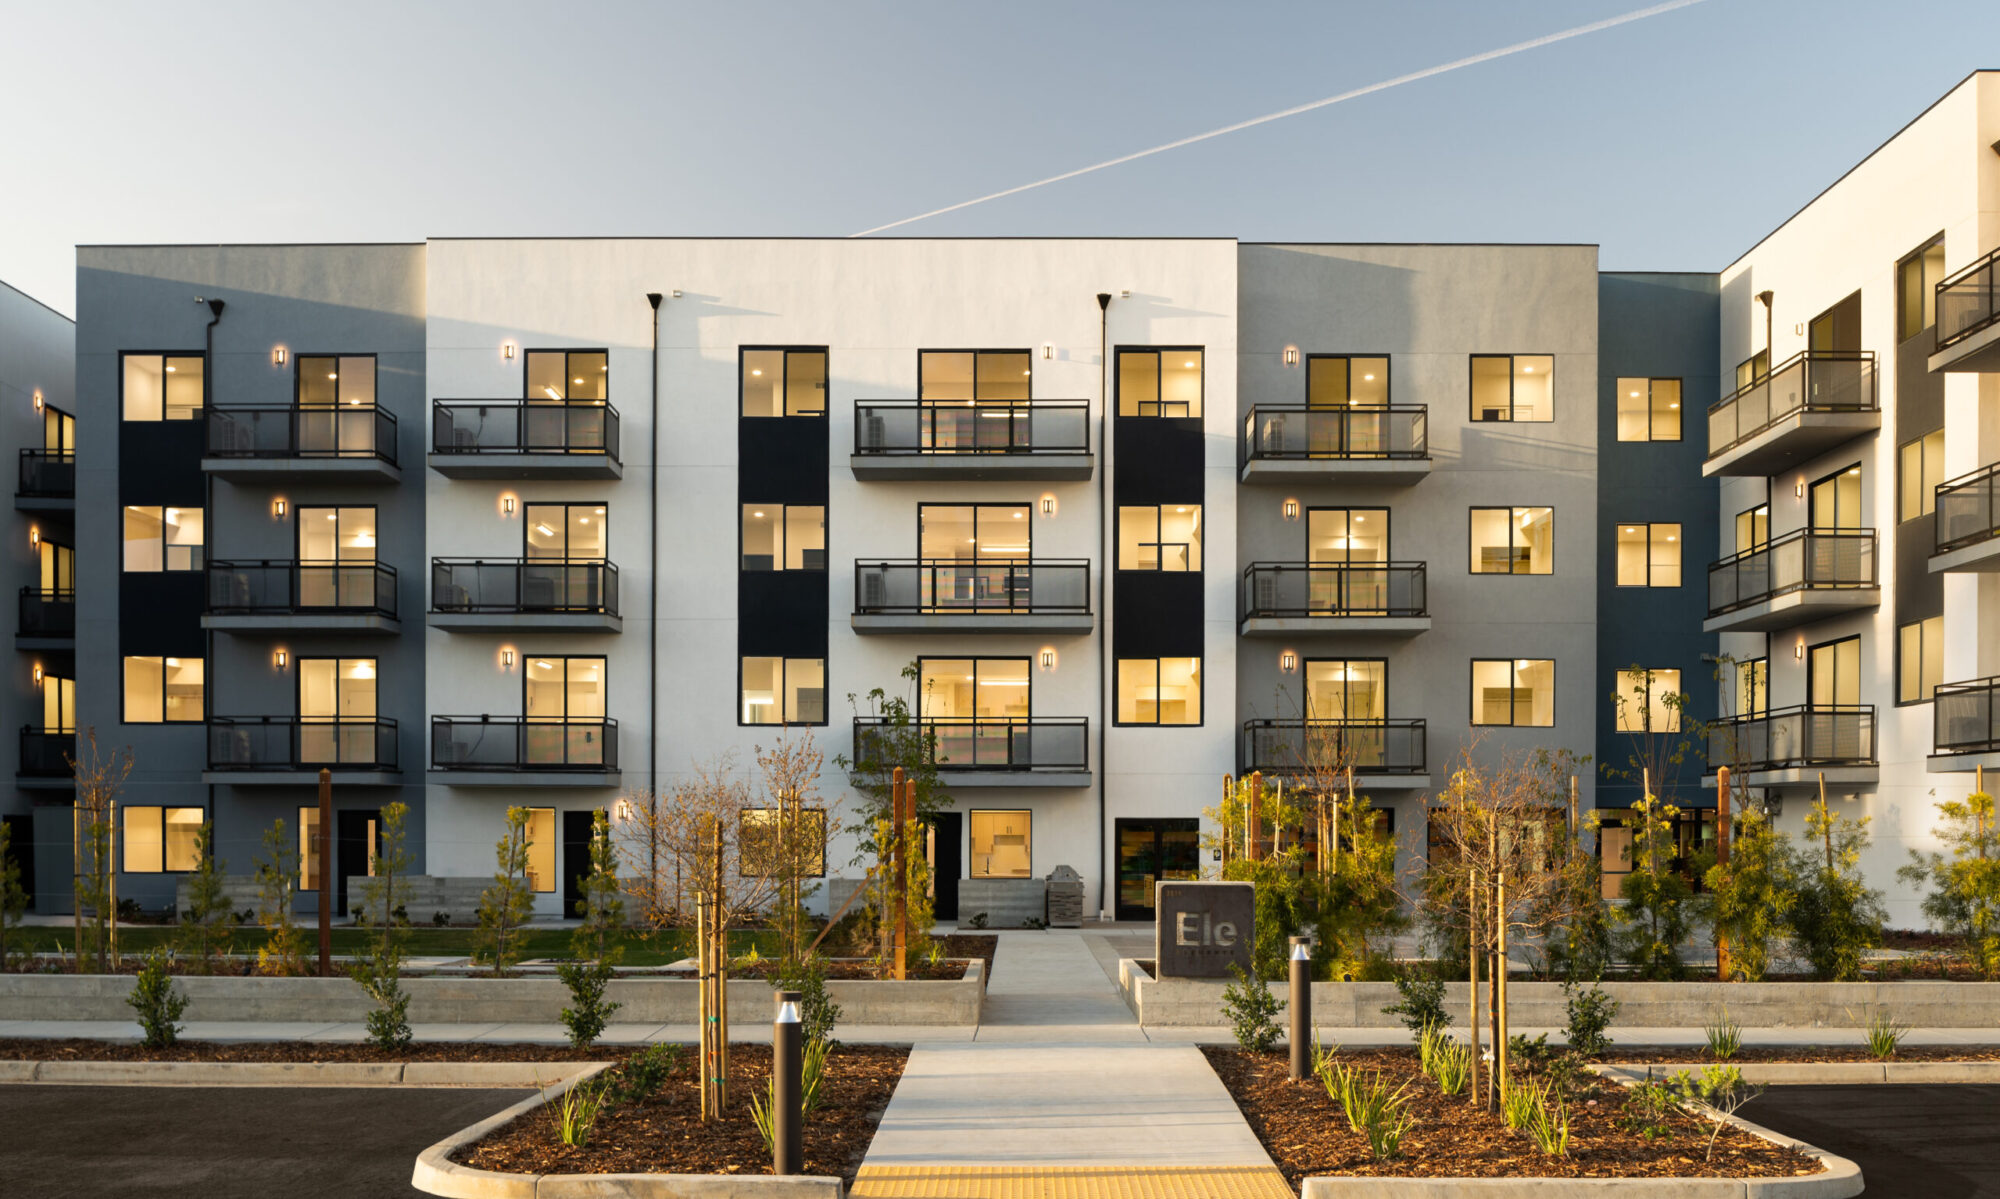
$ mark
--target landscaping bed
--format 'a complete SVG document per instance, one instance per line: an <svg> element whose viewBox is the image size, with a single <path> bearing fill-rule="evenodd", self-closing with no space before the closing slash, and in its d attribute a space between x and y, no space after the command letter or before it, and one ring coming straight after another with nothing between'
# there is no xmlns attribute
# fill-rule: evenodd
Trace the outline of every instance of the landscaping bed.
<svg viewBox="0 0 2000 1199"><path fill-rule="evenodd" d="M1842 1046L1790 1046L1742 1047L1726 1060L1728 1064L1768 1063L1839 1063L2000 1061L2000 1045L1900 1045L1890 1057L1880 1057L1862 1045ZM1703 1047L1613 1047L1599 1059L1608 1064L1623 1065L1721 1063Z"/></svg>
<svg viewBox="0 0 2000 1199"><path fill-rule="evenodd" d="M842 958L823 961L824 977L829 981L892 981L883 978L881 969L875 962L865 959ZM944 957L936 963L918 962L907 969L906 980L953 981L964 979L969 964L967 960ZM783 964L773 959L761 959L754 962L739 962L731 965L728 976L732 979L772 979L780 973ZM695 978L695 967L674 967L665 973L665 978Z"/></svg>
<svg viewBox="0 0 2000 1199"><path fill-rule="evenodd" d="M0 1060L51 1061L300 1063L359 1062L559 1062L621 1060L638 1047L599 1046L576 1050L565 1044L478 1042L415 1042L401 1049L382 1049L363 1042L280 1041L256 1042L216 1042L183 1040L170 1047L151 1050L138 1043L82 1039L0 1038Z"/></svg>
<svg viewBox="0 0 2000 1199"><path fill-rule="evenodd" d="M1712 1124L1681 1112L1669 1116L1667 1134L1650 1139L1623 1126L1625 1089L1588 1073L1575 1082L1567 1109L1571 1138L1566 1156L1544 1155L1525 1131L1509 1130L1499 1113L1472 1106L1464 1094L1449 1097L1420 1072L1415 1052L1407 1050L1339 1051L1337 1060L1370 1075L1379 1070L1392 1087L1408 1082L1410 1126L1394 1159L1374 1161L1366 1137L1351 1130L1342 1109L1317 1078L1290 1082L1285 1052L1255 1053L1212 1045L1202 1050L1276 1164L1295 1188L1307 1177L1334 1175L1389 1177L1468 1178L1794 1177L1822 1172L1819 1160L1730 1126L1721 1129L1711 1158L1705 1157ZM1754 1102L1743 1113L1755 1120Z"/></svg>
<svg viewBox="0 0 2000 1199"><path fill-rule="evenodd" d="M534 1110L451 1155L454 1162L477 1169L516 1174L771 1174L772 1159L750 1116L749 1097L764 1094L771 1067L769 1046L733 1045L729 1055L729 1104L721 1119L704 1126L699 1119L699 1085L692 1051L679 1053L660 1088L645 1098L616 1103L604 1110L582 1146L563 1145L544 1110ZM908 1047L835 1045L830 1054L819 1107L804 1124L804 1173L853 1180L907 1060Z"/></svg>

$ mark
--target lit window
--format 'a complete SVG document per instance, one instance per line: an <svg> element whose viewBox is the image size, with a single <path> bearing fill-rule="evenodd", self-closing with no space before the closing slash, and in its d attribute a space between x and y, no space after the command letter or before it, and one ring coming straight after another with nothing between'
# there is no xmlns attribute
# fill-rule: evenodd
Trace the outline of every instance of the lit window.
<svg viewBox="0 0 2000 1199"><path fill-rule="evenodd" d="M740 663L739 723L746 725L826 725L825 659L744 656Z"/></svg>
<svg viewBox="0 0 2000 1199"><path fill-rule="evenodd" d="M1758 658L1735 663L1735 692L1737 707L1737 715L1749 716L1762 714L1768 710L1768 659Z"/></svg>
<svg viewBox="0 0 2000 1199"><path fill-rule="evenodd" d="M1899 291L1898 334L1899 341L1908 341L1935 325L1935 287L1945 276L1945 260L1943 240L1941 236L1899 263L1898 272Z"/></svg>
<svg viewBox="0 0 2000 1199"><path fill-rule="evenodd" d="M826 414L828 398L828 358L825 349L744 349L741 353L740 375L741 415L748 418L822 417Z"/></svg>
<svg viewBox="0 0 2000 1199"><path fill-rule="evenodd" d="M1472 508L1470 515L1470 572L1476 574L1546 575L1552 573L1552 547L1553 509L1546 507L1518 507L1514 508Z"/></svg>
<svg viewBox="0 0 2000 1199"><path fill-rule="evenodd" d="M1617 439L1622 442L1668 441L1675 442L1682 440L1681 407L1681 380L1668 378L1618 378L1617 383Z"/></svg>
<svg viewBox="0 0 2000 1199"><path fill-rule="evenodd" d="M1471 378L1471 420L1483 422L1544 422L1553 420L1553 355L1475 355L1470 358Z"/></svg>
<svg viewBox="0 0 2000 1199"><path fill-rule="evenodd" d="M1117 724L1162 725L1198 725L1202 722L1201 701L1201 659L1197 657L1117 659Z"/></svg>
<svg viewBox="0 0 2000 1199"><path fill-rule="evenodd" d="M1681 526L1677 523L1644 523L1616 525L1617 569L1617 586L1673 588L1681 586Z"/></svg>
<svg viewBox="0 0 2000 1199"><path fill-rule="evenodd" d="M602 350L528 350L525 356L525 397L530 404L563 403L602 404L608 397L608 354Z"/></svg>
<svg viewBox="0 0 2000 1199"><path fill-rule="evenodd" d="M1614 698L1617 731L1628 733L1671 733L1680 731L1683 699L1679 691L1681 672L1677 669L1618 670Z"/></svg>
<svg viewBox="0 0 2000 1199"><path fill-rule="evenodd" d="M124 659L124 722L129 723L193 723L203 721L204 661L200 658L129 656Z"/></svg>
<svg viewBox="0 0 2000 1199"><path fill-rule="evenodd" d="M296 388L297 404L303 408L352 407L373 407L376 401L376 359L372 356L328 356L302 355L297 358Z"/></svg>
<svg viewBox="0 0 2000 1199"><path fill-rule="evenodd" d="M928 349L919 354L919 399L933 403L969 402L990 403L1024 402L1030 400L1032 379L1031 354L1025 350L937 351Z"/></svg>
<svg viewBox="0 0 2000 1199"><path fill-rule="evenodd" d="M1025 810L983 811L969 812L969 876L975 878L1033 878L1031 848L1031 813Z"/></svg>
<svg viewBox="0 0 2000 1199"><path fill-rule="evenodd" d="M126 807L121 810L123 841L122 870L127 873L187 872L197 869L200 863L198 838L206 818L201 807Z"/></svg>
<svg viewBox="0 0 2000 1199"><path fill-rule="evenodd" d="M783 837L780 810L773 808L742 810L739 845L739 874L743 877L762 877L777 872L789 863L803 876L821 877L825 876L826 812L819 808L802 808L797 811L799 823L790 838Z"/></svg>
<svg viewBox="0 0 2000 1199"><path fill-rule="evenodd" d="M1121 506L1118 510L1119 544L1118 569L1181 572L1201 571L1201 504L1168 504L1155 506Z"/></svg>
<svg viewBox="0 0 2000 1199"><path fill-rule="evenodd" d="M1553 727L1555 662L1544 659L1513 659L1483 660L1475 659L1472 664L1472 724L1490 726Z"/></svg>
<svg viewBox="0 0 2000 1199"><path fill-rule="evenodd" d="M1739 513L1735 521L1736 549L1738 553L1750 551L1769 543L1769 520L1770 512L1768 503Z"/></svg>
<svg viewBox="0 0 2000 1199"><path fill-rule="evenodd" d="M1754 384L1768 379L1770 369L1769 350L1761 350L1739 364L1736 369L1736 386L1739 391Z"/></svg>
<svg viewBox="0 0 2000 1199"><path fill-rule="evenodd" d="M153 506L126 506L123 511L123 569L127 572L140 573L202 570L204 562L204 514L202 509Z"/></svg>
<svg viewBox="0 0 2000 1199"><path fill-rule="evenodd" d="M919 660L919 714L924 721L1020 721L1030 718L1031 684L1028 658L982 658L950 659L925 657ZM946 748L957 734L949 730L940 730L940 757ZM971 760L971 754L963 752L951 755L960 760Z"/></svg>
<svg viewBox="0 0 2000 1199"><path fill-rule="evenodd" d="M527 847L527 871L526 882L530 891L537 893L553 893L557 888L556 853L556 823L555 808L527 808L528 818L526 829Z"/></svg>
<svg viewBox="0 0 2000 1199"><path fill-rule="evenodd" d="M1931 514L1935 509L1936 488L1944 479L1944 431L1938 430L1900 446L1900 520L1907 521Z"/></svg>
<svg viewBox="0 0 2000 1199"><path fill-rule="evenodd" d="M1383 407L1389 405L1389 358L1383 357L1312 355L1307 358L1307 407L1314 409L1340 409L1352 407Z"/></svg>
<svg viewBox="0 0 2000 1199"><path fill-rule="evenodd" d="M536 561L599 562L606 561L608 550L608 507L599 503L543 504L530 503L524 509L524 557ZM595 578L595 574L584 574L578 578ZM553 577L537 573L534 578Z"/></svg>
<svg viewBox="0 0 2000 1199"><path fill-rule="evenodd" d="M1117 353L1117 410L1120 417L1199 418L1203 413L1203 351L1199 348L1121 349Z"/></svg>
<svg viewBox="0 0 2000 1199"><path fill-rule="evenodd" d="M1942 617L1938 616L1899 626L1898 704L1910 704L1930 701L1942 680L1943 664L1943 638Z"/></svg>
<svg viewBox="0 0 2000 1199"><path fill-rule="evenodd" d="M153 354L126 354L123 359L122 415L125 421L191 420L200 417L203 407L204 358L200 356L169 356Z"/></svg>
<svg viewBox="0 0 2000 1199"><path fill-rule="evenodd" d="M745 503L741 509L741 570L755 572L780 571L824 571L826 567L825 544L825 506Z"/></svg>

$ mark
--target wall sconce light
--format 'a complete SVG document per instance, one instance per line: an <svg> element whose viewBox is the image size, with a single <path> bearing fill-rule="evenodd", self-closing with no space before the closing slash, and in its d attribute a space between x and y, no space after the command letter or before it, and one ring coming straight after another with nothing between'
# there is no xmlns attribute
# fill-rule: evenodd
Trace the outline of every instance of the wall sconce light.
<svg viewBox="0 0 2000 1199"><path fill-rule="evenodd" d="M1052 343L1044 343L1042 347L1042 356L1044 360L1052 360L1054 347Z"/></svg>
<svg viewBox="0 0 2000 1199"><path fill-rule="evenodd" d="M510 494L502 497L501 503L503 515L508 516L514 516L516 509L516 498Z"/></svg>
<svg viewBox="0 0 2000 1199"><path fill-rule="evenodd" d="M1795 497L1802 499L1805 497L1805 483L1802 477L1795 484Z"/></svg>
<svg viewBox="0 0 2000 1199"><path fill-rule="evenodd" d="M1039 651L1039 665L1041 670L1045 672L1053 671L1056 667L1057 661L1057 653L1052 647L1045 647Z"/></svg>
<svg viewBox="0 0 2000 1199"><path fill-rule="evenodd" d="M1299 357L1299 350L1295 347L1287 347L1283 353L1283 358L1285 365L1290 366L1298 365Z"/></svg>
<svg viewBox="0 0 2000 1199"><path fill-rule="evenodd" d="M1287 674L1295 673L1297 666L1297 656L1294 651L1286 650L1281 655L1280 662L1281 672Z"/></svg>
<svg viewBox="0 0 2000 1199"><path fill-rule="evenodd" d="M41 540L38 526L31 526L29 537L31 548L38 549Z"/></svg>
<svg viewBox="0 0 2000 1199"><path fill-rule="evenodd" d="M1794 654L1795 660L1803 660L1805 651L1805 645L1802 639L1795 643L1795 650Z"/></svg>
<svg viewBox="0 0 2000 1199"><path fill-rule="evenodd" d="M615 823L624 824L630 822L634 817L634 808L630 800L625 798L620 798L615 803L612 812L612 819Z"/></svg>
<svg viewBox="0 0 2000 1199"><path fill-rule="evenodd" d="M1283 501L1282 511L1285 521L1296 521L1300 514L1300 502L1295 498L1288 498Z"/></svg>
<svg viewBox="0 0 2000 1199"><path fill-rule="evenodd" d="M274 499L272 510L275 518L283 519L287 515L288 509L288 505L286 500L282 498Z"/></svg>
<svg viewBox="0 0 2000 1199"><path fill-rule="evenodd" d="M513 342L509 341L503 343L503 358L510 361L514 359L516 351L516 347Z"/></svg>
<svg viewBox="0 0 2000 1199"><path fill-rule="evenodd" d="M503 669L510 670L514 667L515 661L515 651L512 649L503 649L501 652L501 662Z"/></svg>
<svg viewBox="0 0 2000 1199"><path fill-rule="evenodd" d="M281 367L286 364L288 356L288 352L286 348L281 346L273 348L273 365Z"/></svg>
<svg viewBox="0 0 2000 1199"><path fill-rule="evenodd" d="M39 688L43 685L44 679L44 670L41 664L38 662L34 664L32 671L34 685Z"/></svg>
<svg viewBox="0 0 2000 1199"><path fill-rule="evenodd" d="M1040 512L1045 517L1053 517L1056 512L1056 498L1052 495L1044 495L1040 501Z"/></svg>
<svg viewBox="0 0 2000 1199"><path fill-rule="evenodd" d="M45 401L43 393L38 390L33 393L33 407L36 412L40 412L44 410Z"/></svg>
<svg viewBox="0 0 2000 1199"><path fill-rule="evenodd" d="M288 663L288 652L283 649L279 649L274 653L273 662L275 668L281 671L286 670Z"/></svg>

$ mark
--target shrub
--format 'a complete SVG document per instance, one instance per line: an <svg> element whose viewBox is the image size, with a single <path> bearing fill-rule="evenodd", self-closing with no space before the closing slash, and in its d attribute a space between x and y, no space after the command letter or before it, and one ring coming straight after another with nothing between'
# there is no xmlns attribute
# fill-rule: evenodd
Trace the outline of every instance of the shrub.
<svg viewBox="0 0 2000 1199"><path fill-rule="evenodd" d="M601 959L588 962L569 961L558 964L555 972L569 991L571 1004L560 1012L572 1046L579 1049L589 1047L604 1031L609 1019L622 1005L604 999L607 986L615 975L611 962Z"/></svg>
<svg viewBox="0 0 2000 1199"><path fill-rule="evenodd" d="M384 1050L398 1050L408 1045L413 1037L407 1018L409 995L399 986L404 953L405 927L391 916L380 923L380 932L367 942L348 973L377 1006L366 1018L369 1042ZM357 909L356 924L369 927L362 910L392 913L402 906L399 900L409 863L404 848L404 823L409 808L403 802L392 802L382 808L381 838L375 864L375 875L363 884L364 909Z"/></svg>
<svg viewBox="0 0 2000 1199"><path fill-rule="evenodd" d="M611 1084L610 1101L617 1104L638 1103L650 1098L680 1068L680 1045L661 1043L651 1045L630 1057L618 1070Z"/></svg>
<svg viewBox="0 0 2000 1199"><path fill-rule="evenodd" d="M1895 1022L1886 1010L1875 1012L1866 1028L1866 1042L1871 1055L1880 1060L1887 1060L1894 1057L1904 1036L1910 1031L1909 1026Z"/></svg>
<svg viewBox="0 0 2000 1199"><path fill-rule="evenodd" d="M1619 957L1632 965L1641 978L1674 982L1687 976L1687 967L1680 955L1680 946L1694 932L1696 904L1690 883L1670 866L1676 844L1671 824L1681 809L1648 795L1633 803L1629 818L1634 821L1630 870L1619 886L1624 905L1616 914L1617 925L1612 940Z"/></svg>
<svg viewBox="0 0 2000 1199"><path fill-rule="evenodd" d="M1273 993L1262 977L1247 973L1239 966L1232 964L1231 969L1236 981L1226 986L1223 993L1223 1007L1229 1018L1238 1045L1245 1051L1262 1053L1274 1047L1280 1037L1280 1030L1274 1018L1284 1005Z"/></svg>
<svg viewBox="0 0 2000 1199"><path fill-rule="evenodd" d="M181 1029L179 1019L188 1004L187 995L175 985L167 967L167 958L164 951L156 949L146 956L133 988L126 1001L135 1011L142 1029L144 1046L154 1050L174 1045Z"/></svg>
<svg viewBox="0 0 2000 1199"><path fill-rule="evenodd" d="M1748 981L1761 981L1770 968L1774 946L1782 940L1797 888L1794 860L1786 836L1755 808L1736 815L1728 864L1710 867L1706 874L1710 915L1718 935L1726 939L1732 973Z"/></svg>
<svg viewBox="0 0 2000 1199"><path fill-rule="evenodd" d="M1569 1129L1566 1104L1561 1098L1551 1098L1549 1086L1545 1086L1534 1093L1526 1124L1526 1128L1540 1151L1549 1156L1566 1156L1569 1142Z"/></svg>
<svg viewBox="0 0 2000 1199"><path fill-rule="evenodd" d="M1686 1107L1705 1106L1725 1116L1730 1115L1765 1092L1763 1087L1746 1084L1739 1067L1709 1066L1698 1076L1685 1072L1678 1072L1668 1080L1668 1085ZM1713 1148L1725 1121L1717 1118L1707 1143L1705 1158L1712 1159Z"/></svg>
<svg viewBox="0 0 2000 1199"><path fill-rule="evenodd" d="M496 976L504 976L519 957L518 932L532 914L533 897L526 883L531 839L528 834L529 811L523 807L511 807L507 810L505 835L496 843L496 869L492 883L482 892L478 911L479 931L472 960L490 964Z"/></svg>
<svg viewBox="0 0 2000 1199"><path fill-rule="evenodd" d="M1565 1039L1570 1049L1581 1056L1598 1056L1607 1051L1612 1043L1606 1032L1622 1005L1594 982L1586 988L1573 983L1563 983L1566 1001Z"/></svg>
<svg viewBox="0 0 2000 1199"><path fill-rule="evenodd" d="M230 937L229 925L233 915L223 889L225 863L214 853L214 827L212 821L205 821L196 832L197 867L189 877L189 907L181 915L181 923L176 940L202 974L213 973L218 957L228 952Z"/></svg>
<svg viewBox="0 0 2000 1199"><path fill-rule="evenodd" d="M800 1014L803 1037L807 1043L833 1043L833 1032L842 1013L840 1006L832 1002L826 990L825 960L814 955L797 962L783 965L772 977L773 990L794 991L800 993Z"/></svg>
<svg viewBox="0 0 2000 1199"><path fill-rule="evenodd" d="M299 853L295 839L289 836L286 823L281 817L263 836L264 856L258 861L254 877L258 888L258 908L254 916L267 931L266 943L258 948L257 970L261 974L296 975L305 973L305 941L294 915L294 904L300 871Z"/></svg>
<svg viewBox="0 0 2000 1199"><path fill-rule="evenodd" d="M1501 1110L1504 1122L1509 1129L1518 1130L1525 1128L1531 1119L1538 1095L1537 1088L1529 1083L1508 1077L1501 1087Z"/></svg>
<svg viewBox="0 0 2000 1199"><path fill-rule="evenodd" d="M1898 877L1914 885L1930 884L1930 890L1922 902L1922 911L1934 924L1960 938L1966 953L1987 979L2000 978L2000 828L1996 828L1994 797L1977 791L1962 801L1946 801L1936 805L1942 819L1932 834L1951 851L1949 856L1910 851L1911 863L1898 870Z"/></svg>
<svg viewBox="0 0 2000 1199"><path fill-rule="evenodd" d="M1532 1072L1539 1072L1546 1068L1556 1052L1548 1045L1548 1034L1543 1033L1531 1040L1524 1034L1515 1034L1508 1039L1508 1062L1511 1067L1517 1065Z"/></svg>
<svg viewBox="0 0 2000 1199"><path fill-rule="evenodd" d="M5 968L12 953L11 934L18 928L29 904L29 898L22 884L19 864L9 844L10 825L0 821L0 970Z"/></svg>
<svg viewBox="0 0 2000 1199"><path fill-rule="evenodd" d="M1436 1026L1429 1026L1421 1034L1419 1044L1419 1059L1422 1072L1433 1079L1445 1095L1456 1095L1462 1092L1470 1080L1473 1058L1471 1047L1459 1045L1449 1033Z"/></svg>
<svg viewBox="0 0 2000 1199"><path fill-rule="evenodd" d="M1352 1131L1363 1134L1368 1140L1372 1156L1378 1161L1391 1159L1399 1153L1401 1140L1413 1122L1406 1109L1409 1097L1407 1083L1391 1091L1378 1070L1364 1083L1359 1070L1335 1064L1321 1079L1330 1097L1340 1104Z"/></svg>
<svg viewBox="0 0 2000 1199"><path fill-rule="evenodd" d="M1399 1002L1383 1007L1383 1013L1399 1016L1414 1038L1421 1044L1426 1029L1443 1029L1451 1024L1444 1006L1446 987L1442 979L1432 975L1410 973L1396 977L1395 984L1400 997Z"/></svg>
<svg viewBox="0 0 2000 1199"><path fill-rule="evenodd" d="M581 1147L586 1145L592 1128L604 1109L610 1086L609 1080L599 1078L579 1081L559 1095L544 1100L544 1109L558 1138L564 1146Z"/></svg>
<svg viewBox="0 0 2000 1199"><path fill-rule="evenodd" d="M1716 1021L1704 1025L1704 1033L1710 1055L1720 1061L1726 1061L1734 1057L1741 1047L1742 1039L1742 1028L1729 1018L1725 1005Z"/></svg>
<svg viewBox="0 0 2000 1199"><path fill-rule="evenodd" d="M1648 1141L1671 1135L1673 1117L1678 1108L1677 1093L1666 1084L1650 1082L1634 1084L1627 1092L1625 1102L1620 1114L1619 1123L1621 1127L1639 1135Z"/></svg>
<svg viewBox="0 0 2000 1199"><path fill-rule="evenodd" d="M1858 981L1862 951L1879 944L1885 917L1880 892L1867 888L1859 868L1860 853L1869 845L1868 818L1853 819L1831 812L1823 797L1808 810L1806 822L1809 841L1819 841L1820 854L1805 850L1806 857L1819 860L1800 868L1796 899L1789 917L1793 939L1818 981Z"/></svg>

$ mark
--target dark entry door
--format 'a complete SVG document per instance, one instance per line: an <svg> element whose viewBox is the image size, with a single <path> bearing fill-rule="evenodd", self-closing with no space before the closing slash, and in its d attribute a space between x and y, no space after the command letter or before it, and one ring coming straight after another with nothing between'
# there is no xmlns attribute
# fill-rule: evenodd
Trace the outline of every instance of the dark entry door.
<svg viewBox="0 0 2000 1199"><path fill-rule="evenodd" d="M563 916L581 918L580 906L584 899L583 882L590 873L590 848L595 810L566 811L562 814L563 892Z"/></svg>
<svg viewBox="0 0 2000 1199"><path fill-rule="evenodd" d="M1116 820L1117 878L1115 918L1119 920L1153 920L1156 881L1182 881L1198 879L1200 866L1199 821L1194 818L1149 818Z"/></svg>
<svg viewBox="0 0 2000 1199"><path fill-rule="evenodd" d="M963 875L963 834L962 815L957 812L938 812L931 817L931 859L933 886L934 917L939 920L957 920L959 905L959 883Z"/></svg>
<svg viewBox="0 0 2000 1199"><path fill-rule="evenodd" d="M348 881L350 877L372 876L375 856L379 848L380 828L380 811L372 810L340 810L335 813L335 880L336 912L342 915L348 914ZM376 919L391 914L375 913Z"/></svg>

